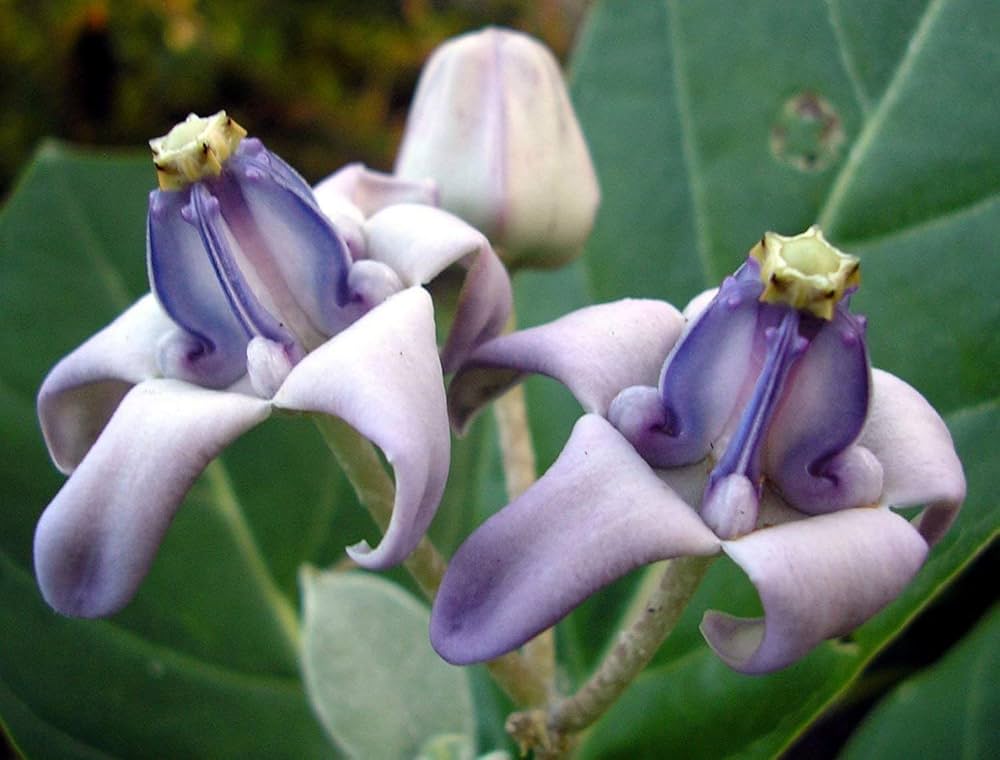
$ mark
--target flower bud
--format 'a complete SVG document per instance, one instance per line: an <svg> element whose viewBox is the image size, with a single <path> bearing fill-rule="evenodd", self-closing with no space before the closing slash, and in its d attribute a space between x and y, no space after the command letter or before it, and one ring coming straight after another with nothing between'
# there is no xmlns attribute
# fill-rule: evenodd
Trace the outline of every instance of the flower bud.
<svg viewBox="0 0 1000 760"><path fill-rule="evenodd" d="M524 34L505 29L489 28L450 40L433 53L422 72L395 167L396 176L412 179L432 178L438 184L442 207L461 217L488 236L508 266L555 267L577 256L590 232L599 201L599 189L587 146L572 108L558 64L545 45Z"/></svg>

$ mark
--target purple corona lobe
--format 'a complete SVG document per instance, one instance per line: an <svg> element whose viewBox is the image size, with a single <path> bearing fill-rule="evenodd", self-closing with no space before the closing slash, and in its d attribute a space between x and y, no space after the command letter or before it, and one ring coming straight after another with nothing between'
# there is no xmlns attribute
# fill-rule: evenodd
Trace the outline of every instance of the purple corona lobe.
<svg viewBox="0 0 1000 760"><path fill-rule="evenodd" d="M172 339L182 344L178 349L168 342L161 351L163 373L214 387L226 387L246 372L245 352L251 339L260 337L283 347L293 362L334 334L338 326L337 310L347 304L349 260L348 248L332 225L323 215L303 179L255 140L244 140L222 166L220 173L177 190L158 190L151 193L148 229L148 256L151 286L164 308L183 331Z"/></svg>

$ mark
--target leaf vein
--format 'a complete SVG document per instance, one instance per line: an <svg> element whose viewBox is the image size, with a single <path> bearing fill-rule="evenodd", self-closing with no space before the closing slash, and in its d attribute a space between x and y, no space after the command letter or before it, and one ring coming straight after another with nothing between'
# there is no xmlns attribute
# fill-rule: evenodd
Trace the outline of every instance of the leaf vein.
<svg viewBox="0 0 1000 760"><path fill-rule="evenodd" d="M924 234L933 229L960 222L967 218L991 211L992 207L1000 205L1000 190L982 198L912 224L870 236L846 241L838 241L839 245L848 250L880 244L888 240L903 239Z"/></svg>
<svg viewBox="0 0 1000 760"><path fill-rule="evenodd" d="M719 278L714 274L710 253L710 242L705 205L705 189L701 180L698 154L695 144L694 124L686 78L684 72L685 58L682 48L682 36L679 31L680 24L675 0L666 0L671 54L671 67L680 127L683 159L688 177L695 230L697 254L707 283L715 283Z"/></svg>
<svg viewBox="0 0 1000 760"><path fill-rule="evenodd" d="M828 20L833 31L842 63L846 74L854 92L855 98L865 118L870 115L872 108L872 102L871 97L867 92L858 70L856 60L849 50L847 42L847 36L836 0L826 0Z"/></svg>
<svg viewBox="0 0 1000 760"><path fill-rule="evenodd" d="M908 81L916 60L922 51L930 30L939 16L946 0L932 0L925 9L889 82L870 116L865 122L833 184L817 217L817 223L828 233L832 232L845 197L854 177L885 122L888 114L897 101L903 88Z"/></svg>

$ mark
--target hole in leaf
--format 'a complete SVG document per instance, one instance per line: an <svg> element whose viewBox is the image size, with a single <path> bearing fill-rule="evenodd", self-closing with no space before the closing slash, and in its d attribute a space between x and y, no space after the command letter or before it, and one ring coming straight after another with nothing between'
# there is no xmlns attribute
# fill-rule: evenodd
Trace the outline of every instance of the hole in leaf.
<svg viewBox="0 0 1000 760"><path fill-rule="evenodd" d="M829 167L838 159L845 137L840 116L830 102L815 92L805 91L786 100L770 130L770 149L776 159L803 172L819 172Z"/></svg>

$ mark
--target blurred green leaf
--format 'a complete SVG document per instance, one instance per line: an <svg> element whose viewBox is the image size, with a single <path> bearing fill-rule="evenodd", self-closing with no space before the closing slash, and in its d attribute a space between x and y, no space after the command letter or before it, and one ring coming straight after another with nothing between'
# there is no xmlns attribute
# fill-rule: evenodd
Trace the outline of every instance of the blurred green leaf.
<svg viewBox="0 0 1000 760"><path fill-rule="evenodd" d="M996 675L1000 670L1000 607L995 607L972 632L949 653L944 660L900 685L876 707L853 736L841 757L847 760L876 757L905 756L933 759L958 758L994 758L1000 755L1000 732L996 731L995 719L1000 712L1000 694L995 687Z"/></svg>
<svg viewBox="0 0 1000 760"><path fill-rule="evenodd" d="M476 728L467 673L445 663L432 651L427 636L430 611L402 589L381 577L360 573L319 572L307 567L301 574L304 603L303 664L304 679L313 707L337 744L354 758L412 759L432 737L448 734L471 738ZM473 744L466 743L470 757Z"/></svg>

